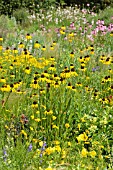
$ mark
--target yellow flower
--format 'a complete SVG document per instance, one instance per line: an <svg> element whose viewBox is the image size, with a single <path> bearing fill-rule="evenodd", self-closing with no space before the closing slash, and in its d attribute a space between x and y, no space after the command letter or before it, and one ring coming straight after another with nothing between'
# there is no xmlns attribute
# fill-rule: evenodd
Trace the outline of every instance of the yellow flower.
<svg viewBox="0 0 113 170"><path fill-rule="evenodd" d="M44 170L53 170L53 168L49 167Z"/></svg>
<svg viewBox="0 0 113 170"><path fill-rule="evenodd" d="M21 130L21 135L22 133L25 137L26 139L27 137L27 133L23 130Z"/></svg>
<svg viewBox="0 0 113 170"><path fill-rule="evenodd" d="M38 106L37 102L35 100L31 106L33 108L37 108Z"/></svg>
<svg viewBox="0 0 113 170"><path fill-rule="evenodd" d="M61 152L61 147L58 145L56 145L55 148L56 151Z"/></svg>
<svg viewBox="0 0 113 170"><path fill-rule="evenodd" d="M42 51L46 51L46 47L44 45L42 48Z"/></svg>
<svg viewBox="0 0 113 170"><path fill-rule="evenodd" d="M70 54L70 57L74 58L72 57L74 57L74 53L72 51Z"/></svg>
<svg viewBox="0 0 113 170"><path fill-rule="evenodd" d="M69 145L67 146L71 146L71 142L66 143Z"/></svg>
<svg viewBox="0 0 113 170"><path fill-rule="evenodd" d="M66 30L66 27L64 25L60 28L63 30Z"/></svg>
<svg viewBox="0 0 113 170"><path fill-rule="evenodd" d="M55 147L48 147L49 148L46 148L45 152L47 152L45 153L49 155L54 152L55 152Z"/></svg>
<svg viewBox="0 0 113 170"><path fill-rule="evenodd" d="M110 36L113 36L113 30L110 34Z"/></svg>
<svg viewBox="0 0 113 170"><path fill-rule="evenodd" d="M54 50L54 48L51 44L50 49L50 50Z"/></svg>
<svg viewBox="0 0 113 170"><path fill-rule="evenodd" d="M33 120L34 119L34 115L31 115L31 119Z"/></svg>
<svg viewBox="0 0 113 170"><path fill-rule="evenodd" d="M11 89L10 85L3 85L0 89L2 91L9 92Z"/></svg>
<svg viewBox="0 0 113 170"><path fill-rule="evenodd" d="M56 120L56 116L52 116L52 119L55 120Z"/></svg>
<svg viewBox="0 0 113 170"><path fill-rule="evenodd" d="M55 146L56 145L59 145L61 143L58 141L54 141Z"/></svg>
<svg viewBox="0 0 113 170"><path fill-rule="evenodd" d="M33 120L37 121L35 122L40 122L41 120L42 119L38 118Z"/></svg>
<svg viewBox="0 0 113 170"><path fill-rule="evenodd" d="M64 36L65 32L64 30L60 30L60 34L63 34Z"/></svg>
<svg viewBox="0 0 113 170"><path fill-rule="evenodd" d="M58 129L58 126L54 125L52 125L53 130L54 129Z"/></svg>
<svg viewBox="0 0 113 170"><path fill-rule="evenodd" d="M66 123L65 126L67 128L71 127L70 126L69 123Z"/></svg>
<svg viewBox="0 0 113 170"><path fill-rule="evenodd" d="M62 158L64 159L66 156L66 151L64 149L62 152Z"/></svg>
<svg viewBox="0 0 113 170"><path fill-rule="evenodd" d="M20 41L19 48L24 48L26 46L21 42Z"/></svg>
<svg viewBox="0 0 113 170"><path fill-rule="evenodd" d="M54 40L52 45L55 46L56 44L56 42Z"/></svg>
<svg viewBox="0 0 113 170"><path fill-rule="evenodd" d="M26 39L29 40L32 38L30 34L29 33L26 35Z"/></svg>
<svg viewBox="0 0 113 170"><path fill-rule="evenodd" d="M36 41L34 45L34 48L40 48L41 45L40 45L38 41Z"/></svg>
<svg viewBox="0 0 113 170"><path fill-rule="evenodd" d="M40 141L39 144L41 147L43 146L44 142L42 141Z"/></svg>
<svg viewBox="0 0 113 170"><path fill-rule="evenodd" d="M74 33L72 31L70 34L69 32L69 37L73 37L74 35Z"/></svg>
<svg viewBox="0 0 113 170"><path fill-rule="evenodd" d="M86 157L88 153L86 149L84 147L81 152L82 157Z"/></svg>
<svg viewBox="0 0 113 170"><path fill-rule="evenodd" d="M26 74L30 74L31 71L29 67L26 67L25 72Z"/></svg>
<svg viewBox="0 0 113 170"><path fill-rule="evenodd" d="M0 37L0 41L3 41L3 39L4 38Z"/></svg>
<svg viewBox="0 0 113 170"><path fill-rule="evenodd" d="M79 124L77 125L79 130L80 130L81 124Z"/></svg>
<svg viewBox="0 0 113 170"><path fill-rule="evenodd" d="M1 44L0 46L0 50L4 49L3 48Z"/></svg>
<svg viewBox="0 0 113 170"><path fill-rule="evenodd" d="M39 141L36 139L32 139L33 142L36 143ZM38 150L38 149L37 148L37 150Z"/></svg>
<svg viewBox="0 0 113 170"><path fill-rule="evenodd" d="M78 141L78 142L83 141L87 141L88 137L85 132L82 134L81 134L77 137L76 137Z"/></svg>
<svg viewBox="0 0 113 170"><path fill-rule="evenodd" d="M30 126L30 130L33 131L33 127Z"/></svg>
<svg viewBox="0 0 113 170"><path fill-rule="evenodd" d="M48 110L44 112L44 114L51 115L53 114L53 111L52 110Z"/></svg>
<svg viewBox="0 0 113 170"><path fill-rule="evenodd" d="M5 83L6 83L6 79L3 77L1 77L0 82Z"/></svg>
<svg viewBox="0 0 113 170"><path fill-rule="evenodd" d="M94 151L90 151L89 154L93 159L96 155L96 152L93 150Z"/></svg>

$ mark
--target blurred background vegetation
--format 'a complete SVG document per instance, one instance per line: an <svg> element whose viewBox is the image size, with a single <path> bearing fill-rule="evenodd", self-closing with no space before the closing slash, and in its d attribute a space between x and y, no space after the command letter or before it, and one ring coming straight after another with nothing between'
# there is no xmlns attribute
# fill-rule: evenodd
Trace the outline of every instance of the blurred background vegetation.
<svg viewBox="0 0 113 170"><path fill-rule="evenodd" d="M77 7L81 8L81 9L85 7L86 9L87 7L89 8L95 12L98 12L100 8L101 10L106 8L108 6L113 6L113 0L79 0L81 1L75 0L15 0L0 0L0 15L4 14L9 16L11 17L15 12L15 10L20 9L18 10L25 8L31 13L38 13L40 8L47 9L49 9L50 6L56 6L60 5L64 7L69 6L73 6L77 5Z"/></svg>

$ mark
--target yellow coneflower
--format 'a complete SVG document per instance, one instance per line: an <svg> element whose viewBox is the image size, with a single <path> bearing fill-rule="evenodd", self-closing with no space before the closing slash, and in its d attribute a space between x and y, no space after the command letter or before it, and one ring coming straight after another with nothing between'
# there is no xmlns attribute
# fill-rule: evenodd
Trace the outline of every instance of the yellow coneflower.
<svg viewBox="0 0 113 170"><path fill-rule="evenodd" d="M24 48L25 46L21 41L18 47L20 48Z"/></svg>
<svg viewBox="0 0 113 170"><path fill-rule="evenodd" d="M8 55L11 51L8 46L7 48L6 46L6 48L3 54L6 55Z"/></svg>
<svg viewBox="0 0 113 170"><path fill-rule="evenodd" d="M59 88L60 86L59 82L55 82L54 84L54 88Z"/></svg>
<svg viewBox="0 0 113 170"><path fill-rule="evenodd" d="M0 82L2 83L6 83L6 79L3 77L1 77Z"/></svg>
<svg viewBox="0 0 113 170"><path fill-rule="evenodd" d="M74 68L74 64L70 64L70 69Z"/></svg>
<svg viewBox="0 0 113 170"><path fill-rule="evenodd" d="M40 45L38 41L36 41L34 45L34 48L40 48L41 45Z"/></svg>
<svg viewBox="0 0 113 170"><path fill-rule="evenodd" d="M80 62L84 62L84 59L81 55L78 60Z"/></svg>
<svg viewBox="0 0 113 170"><path fill-rule="evenodd" d="M11 89L10 85L4 84L6 85L3 85L0 89L2 92L10 92L11 90Z"/></svg>
<svg viewBox="0 0 113 170"><path fill-rule="evenodd" d="M87 48L90 50L94 49L94 47L95 46L91 45Z"/></svg>
<svg viewBox="0 0 113 170"><path fill-rule="evenodd" d="M30 87L33 87L31 88L36 89L40 88L40 87L38 83L35 79L30 85Z"/></svg>
<svg viewBox="0 0 113 170"><path fill-rule="evenodd" d="M113 30L110 34L110 36L113 36Z"/></svg>
<svg viewBox="0 0 113 170"><path fill-rule="evenodd" d="M110 76L106 76L102 79L102 83L103 81L106 82L110 82L111 81L111 77Z"/></svg>
<svg viewBox="0 0 113 170"><path fill-rule="evenodd" d="M72 86L70 82L69 82L66 88L71 89L72 89Z"/></svg>
<svg viewBox="0 0 113 170"><path fill-rule="evenodd" d="M91 49L90 54L94 54L94 49Z"/></svg>
<svg viewBox="0 0 113 170"><path fill-rule="evenodd" d="M90 56L88 55L87 54L84 58L84 59L87 63L90 59Z"/></svg>
<svg viewBox="0 0 113 170"><path fill-rule="evenodd" d="M25 73L28 74L30 74L31 71L29 67L26 67L25 69Z"/></svg>
<svg viewBox="0 0 113 170"><path fill-rule="evenodd" d="M54 50L54 48L52 44L50 47L50 50Z"/></svg>
<svg viewBox="0 0 113 170"><path fill-rule="evenodd" d="M53 41L52 45L55 46L56 45L56 41Z"/></svg>
<svg viewBox="0 0 113 170"><path fill-rule="evenodd" d="M13 64L12 63L9 67L12 71L14 67L13 68Z"/></svg>
<svg viewBox="0 0 113 170"><path fill-rule="evenodd" d="M39 83L41 81L42 82L46 82L47 80L47 79L44 74L43 72L40 77L41 78L38 78Z"/></svg>
<svg viewBox="0 0 113 170"><path fill-rule="evenodd" d="M78 76L78 75L75 70L74 68L71 68L70 72L71 76Z"/></svg>
<svg viewBox="0 0 113 170"><path fill-rule="evenodd" d="M15 54L19 53L18 52L18 51L15 47L13 50L14 55Z"/></svg>
<svg viewBox="0 0 113 170"><path fill-rule="evenodd" d="M42 51L46 51L46 47L44 45L42 48Z"/></svg>
<svg viewBox="0 0 113 170"><path fill-rule="evenodd" d="M83 53L84 52L81 48L80 51L80 53Z"/></svg>
<svg viewBox="0 0 113 170"><path fill-rule="evenodd" d="M75 87L76 86L72 86L72 91L76 92L77 91Z"/></svg>
<svg viewBox="0 0 113 170"><path fill-rule="evenodd" d="M31 40L32 38L30 34L28 33L26 36L27 41L28 40Z"/></svg>
<svg viewBox="0 0 113 170"><path fill-rule="evenodd" d="M48 69L48 70L55 71L56 71L56 69L54 65L55 64L51 64L51 65Z"/></svg>
<svg viewBox="0 0 113 170"><path fill-rule="evenodd" d="M85 66L86 65L85 62L81 62L81 66Z"/></svg>
<svg viewBox="0 0 113 170"><path fill-rule="evenodd" d="M58 75L56 73L52 75L53 79L56 80L60 80L60 76L59 78Z"/></svg>
<svg viewBox="0 0 113 170"><path fill-rule="evenodd" d="M37 101L33 101L32 105L30 106L33 108L38 108L38 106Z"/></svg>
<svg viewBox="0 0 113 170"><path fill-rule="evenodd" d="M45 94L46 92L46 90L44 89L40 89L39 93L41 94Z"/></svg>
<svg viewBox="0 0 113 170"><path fill-rule="evenodd" d="M15 74L14 73L10 73L10 77L13 78L15 78Z"/></svg>
<svg viewBox="0 0 113 170"><path fill-rule="evenodd" d="M103 64L110 65L111 64L111 60L110 57L107 57L106 60L103 61Z"/></svg>
<svg viewBox="0 0 113 170"><path fill-rule="evenodd" d="M77 86L82 87L82 83L81 82L77 82L76 85Z"/></svg>
<svg viewBox="0 0 113 170"><path fill-rule="evenodd" d="M74 55L74 52L71 52L70 54L70 58L71 56L73 59Z"/></svg>
<svg viewBox="0 0 113 170"><path fill-rule="evenodd" d="M66 28L63 24L61 28L62 30L66 30Z"/></svg>
<svg viewBox="0 0 113 170"><path fill-rule="evenodd" d="M70 37L74 37L74 33L73 32L69 33L68 37L69 36Z"/></svg>
<svg viewBox="0 0 113 170"><path fill-rule="evenodd" d="M82 64L81 67L82 68L78 69L85 72L87 68L85 68Z"/></svg>
<svg viewBox="0 0 113 170"><path fill-rule="evenodd" d="M4 38L0 37L0 41L3 41L3 39Z"/></svg>
<svg viewBox="0 0 113 170"><path fill-rule="evenodd" d="M47 115L52 115L53 113L53 111L52 110L48 110L43 113Z"/></svg>
<svg viewBox="0 0 113 170"><path fill-rule="evenodd" d="M65 35L65 31L61 29L60 32L60 34Z"/></svg>

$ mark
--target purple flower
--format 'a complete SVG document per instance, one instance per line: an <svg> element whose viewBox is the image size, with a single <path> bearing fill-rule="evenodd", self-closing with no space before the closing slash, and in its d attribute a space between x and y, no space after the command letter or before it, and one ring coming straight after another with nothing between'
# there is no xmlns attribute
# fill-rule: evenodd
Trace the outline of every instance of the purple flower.
<svg viewBox="0 0 113 170"><path fill-rule="evenodd" d="M8 157L5 147L3 150L3 159L6 163L7 157L7 155Z"/></svg>
<svg viewBox="0 0 113 170"><path fill-rule="evenodd" d="M32 144L30 144L28 148L28 151L29 153L32 149Z"/></svg>

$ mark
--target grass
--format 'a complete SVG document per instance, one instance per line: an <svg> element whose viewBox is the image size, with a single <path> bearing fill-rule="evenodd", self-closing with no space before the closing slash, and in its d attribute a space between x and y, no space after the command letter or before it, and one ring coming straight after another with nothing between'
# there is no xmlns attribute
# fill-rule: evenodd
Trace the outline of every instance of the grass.
<svg viewBox="0 0 113 170"><path fill-rule="evenodd" d="M0 169L10 170L39 170L65 170L69 169L78 170L113 170L113 147L112 143L113 137L112 133L113 115L113 39L112 8L108 8L98 14L93 13L88 10L82 10L72 7L61 9L60 7L57 9L53 8L44 14L40 10L40 17L29 16L29 25L25 28L23 22L21 26L16 23L15 18L11 19L7 19L6 25L0 30L4 30L4 34L0 38L0 119L0 138L1 142L0 151ZM6 35L5 30L8 31ZM0 20L2 20L3 15Z"/></svg>

